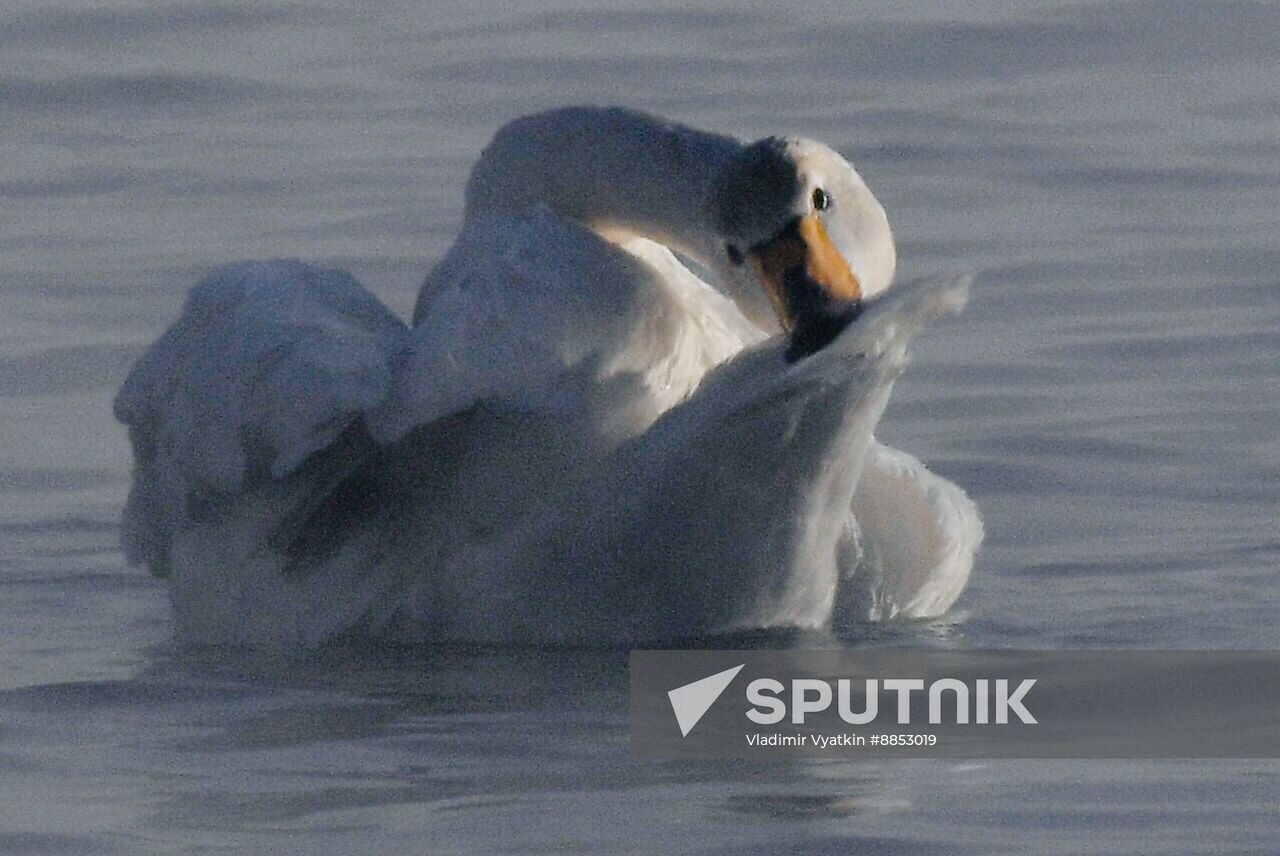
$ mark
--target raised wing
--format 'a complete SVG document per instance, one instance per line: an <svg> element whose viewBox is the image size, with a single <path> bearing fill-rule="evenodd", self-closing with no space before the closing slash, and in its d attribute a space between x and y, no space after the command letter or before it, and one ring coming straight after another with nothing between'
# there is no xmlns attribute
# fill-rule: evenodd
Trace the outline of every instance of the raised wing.
<svg viewBox="0 0 1280 856"><path fill-rule="evenodd" d="M145 562L157 576L167 574L170 541L175 531L200 517L201 509L220 499L237 496L259 482L287 476L312 454L331 445L388 395L396 362L405 346L406 326L347 273L285 261L231 265L214 271L193 289L177 322L140 359L115 398L115 416L128 426L135 459L133 488L125 511L123 539L126 554L132 562Z"/></svg>
<svg viewBox="0 0 1280 856"><path fill-rule="evenodd" d="M662 416L650 429L623 446L576 496L559 504L546 518L542 542L521 536L497 562L487 553L466 572L467 601L489 603L495 614L469 633L494 633L493 640L526 636L570 642L590 640L669 640L715 632L774 627L825 628L842 605L853 566L845 546L855 523L856 495L864 489L878 501L880 484L861 484L869 470L884 470L873 432L906 360L908 341L930 319L962 308L968 288L964 278L902 285L869 303L862 317L824 350L795 363L783 359L787 344L779 339L749 350L708 375L694 395ZM936 565L928 565L915 585L918 592ZM912 527L918 520L907 517L888 526ZM519 593L505 599L492 596L494 590ZM493 567L509 569L491 580Z"/></svg>

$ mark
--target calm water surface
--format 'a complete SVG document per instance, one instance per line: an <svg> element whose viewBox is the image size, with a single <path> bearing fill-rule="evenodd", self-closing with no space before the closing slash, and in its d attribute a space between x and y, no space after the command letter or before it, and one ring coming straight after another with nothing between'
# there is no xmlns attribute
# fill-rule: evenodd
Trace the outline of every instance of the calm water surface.
<svg viewBox="0 0 1280 856"><path fill-rule="evenodd" d="M0 853L754 852L795 849L827 853L1274 853L1280 845L1280 767L1275 763L1002 763L640 764L627 759L624 654L337 652L296 660L173 651L163 587L123 562L115 541L130 457L109 400L134 357L175 317L185 290L208 265L248 257L298 257L345 266L406 315L423 274L453 240L467 167L498 124L528 110L571 102L626 103L741 135L794 131L827 140L855 160L895 220L903 277L959 268L979 274L969 313L923 336L880 432L968 488L984 509L989 536L971 585L952 616L926 625L848 629L843 644L969 647L1280 648L1280 214L1280 5L1227 2L845 4L823 11L721 3L557 4L513 12L507 4L388 2L358 13L343 4L9 3L0 32L0 595Z"/></svg>

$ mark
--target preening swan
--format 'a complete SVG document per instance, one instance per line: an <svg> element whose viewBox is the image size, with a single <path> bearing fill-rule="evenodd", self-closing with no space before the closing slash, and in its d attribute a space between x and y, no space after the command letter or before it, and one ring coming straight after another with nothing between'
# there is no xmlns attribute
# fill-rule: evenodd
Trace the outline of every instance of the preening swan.
<svg viewBox="0 0 1280 856"><path fill-rule="evenodd" d="M826 626L836 614L858 618L929 617L946 611L965 585L982 532L977 511L962 490L872 438L911 337L926 320L964 304L964 281L931 281L893 287L894 243L884 211L849 162L819 142L782 137L746 143L623 109L568 108L518 119L499 131L470 174L462 232L424 284L408 327L348 275L292 262L242 263L214 271L192 291L180 319L139 361L115 400L115 413L130 428L135 477L122 528L126 554L168 580L180 637L186 641L311 646L351 633L415 640L614 643L658 640L749 628Z"/></svg>

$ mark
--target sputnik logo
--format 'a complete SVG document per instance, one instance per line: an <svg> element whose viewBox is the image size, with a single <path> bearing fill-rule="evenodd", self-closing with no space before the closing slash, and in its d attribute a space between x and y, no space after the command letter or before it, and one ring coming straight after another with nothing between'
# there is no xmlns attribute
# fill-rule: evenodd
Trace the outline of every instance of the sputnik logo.
<svg viewBox="0 0 1280 856"><path fill-rule="evenodd" d="M745 663L735 667L719 672L669 691L668 696L683 737L687 736L714 703L744 667Z"/></svg>

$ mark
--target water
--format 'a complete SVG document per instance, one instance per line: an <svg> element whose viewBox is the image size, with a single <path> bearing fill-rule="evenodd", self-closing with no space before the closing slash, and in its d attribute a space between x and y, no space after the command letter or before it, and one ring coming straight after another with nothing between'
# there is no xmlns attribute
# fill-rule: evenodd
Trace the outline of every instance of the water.
<svg viewBox="0 0 1280 856"><path fill-rule="evenodd" d="M386 3L359 13L340 4L142 5L11 2L0 35L0 503L0 850L9 853L289 852L739 852L1036 853L1275 852L1280 769L1275 763L1010 763L640 764L627 759L624 656L591 652L334 652L295 661L173 651L162 586L120 559L115 522L127 488L128 449L108 402L134 356L175 316L185 289L210 263L287 255L346 266L404 315L423 274L454 237L466 169L496 125L521 112L568 102L623 102L743 136L794 130L829 141L855 160L896 223L902 276L965 268L979 274L969 313L924 335L879 433L966 487L983 507L989 535L970 588L951 617L930 624L855 630L847 644L969 647L1276 648L1280 545L1280 258L1275 201L1280 184L1280 6L1268 3L867 3L822 11L719 3L559 5L520 13L496 3Z"/></svg>

